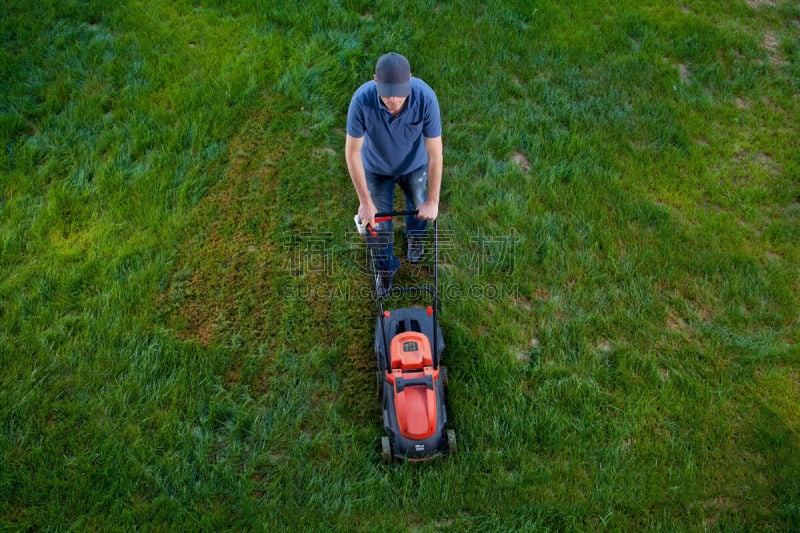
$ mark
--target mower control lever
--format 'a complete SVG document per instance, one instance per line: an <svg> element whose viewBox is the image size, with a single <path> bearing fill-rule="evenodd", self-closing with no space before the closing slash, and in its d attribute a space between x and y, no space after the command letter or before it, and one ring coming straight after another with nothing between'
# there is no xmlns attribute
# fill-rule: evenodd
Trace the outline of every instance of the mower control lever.
<svg viewBox="0 0 800 533"><path fill-rule="evenodd" d="M379 223L391 221L394 216L416 215L419 210L410 210L406 211L396 211L376 213L374 220L376 224ZM377 237L377 231L369 224L363 225L357 214L354 219L358 232L362 235L368 234L373 238Z"/></svg>

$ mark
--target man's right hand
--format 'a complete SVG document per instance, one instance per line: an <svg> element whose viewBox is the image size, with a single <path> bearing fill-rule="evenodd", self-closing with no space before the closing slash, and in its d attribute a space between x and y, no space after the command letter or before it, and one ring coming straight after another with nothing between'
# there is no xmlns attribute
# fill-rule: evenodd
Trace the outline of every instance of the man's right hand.
<svg viewBox="0 0 800 533"><path fill-rule="evenodd" d="M375 217L377 210L373 203L371 202L366 204L361 202L358 210L358 214L359 218L364 225L368 225L374 228L375 224Z"/></svg>

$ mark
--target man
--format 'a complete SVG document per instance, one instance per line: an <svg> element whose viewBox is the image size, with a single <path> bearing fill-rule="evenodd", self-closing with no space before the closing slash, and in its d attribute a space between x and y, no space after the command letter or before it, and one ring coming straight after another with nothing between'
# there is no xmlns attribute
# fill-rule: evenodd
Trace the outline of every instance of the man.
<svg viewBox="0 0 800 533"><path fill-rule="evenodd" d="M433 221L437 216L443 163L440 112L436 95L428 85L418 78L412 77L408 60L400 54L390 52L380 57L377 63L373 80L364 84L354 92L348 111L345 155L349 173L359 199L358 215L362 223L371 225L378 234L377 238L367 238L374 250L378 274L377 291L386 295L391 288L393 277L400 265L399 259L394 256L392 222L375 223L375 213L392 211L395 185L399 185L405 195L407 210L418 210L417 216L406 216L407 258L412 264L420 261L424 252L423 241L427 221Z"/></svg>

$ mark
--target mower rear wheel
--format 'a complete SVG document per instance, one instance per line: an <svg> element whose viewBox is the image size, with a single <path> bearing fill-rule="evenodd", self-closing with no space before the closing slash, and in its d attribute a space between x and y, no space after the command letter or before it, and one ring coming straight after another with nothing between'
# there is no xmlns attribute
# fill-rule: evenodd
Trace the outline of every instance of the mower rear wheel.
<svg viewBox="0 0 800 533"><path fill-rule="evenodd" d="M451 455L455 455L457 452L457 447L456 434L454 429L447 429L447 440L449 452Z"/></svg>
<svg viewBox="0 0 800 533"><path fill-rule="evenodd" d="M393 457L391 443L388 436L383 436L381 440L382 454L382 458L385 463L390 463L393 461Z"/></svg>

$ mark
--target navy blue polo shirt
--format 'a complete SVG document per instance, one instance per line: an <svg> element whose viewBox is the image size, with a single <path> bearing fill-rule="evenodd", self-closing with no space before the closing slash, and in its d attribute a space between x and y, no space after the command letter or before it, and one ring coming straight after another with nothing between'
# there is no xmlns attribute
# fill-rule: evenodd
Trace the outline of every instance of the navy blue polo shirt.
<svg viewBox="0 0 800 533"><path fill-rule="evenodd" d="M405 175L427 165L427 154L423 138L434 138L441 135L441 123L439 105L434 92L422 79L411 77L411 92L404 108L394 117L379 99L375 82L370 80L355 91L350 103L347 119L347 132L351 137L358 138L364 137L361 154L365 170L373 174L393 176Z"/></svg>

